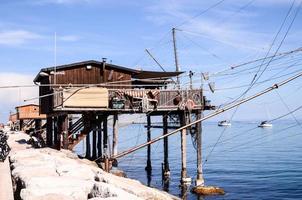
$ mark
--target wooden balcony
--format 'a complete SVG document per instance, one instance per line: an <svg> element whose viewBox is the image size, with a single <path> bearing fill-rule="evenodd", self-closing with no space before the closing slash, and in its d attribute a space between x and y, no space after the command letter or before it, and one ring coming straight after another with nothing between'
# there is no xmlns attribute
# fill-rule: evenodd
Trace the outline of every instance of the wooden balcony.
<svg viewBox="0 0 302 200"><path fill-rule="evenodd" d="M191 110L204 109L204 103L205 101L201 89L181 90L159 89L111 89L96 87L90 87L88 88L71 88L59 89L54 92L53 99L53 111L69 111L73 112L90 111L96 111L130 113L145 113L153 111L164 111Z"/></svg>

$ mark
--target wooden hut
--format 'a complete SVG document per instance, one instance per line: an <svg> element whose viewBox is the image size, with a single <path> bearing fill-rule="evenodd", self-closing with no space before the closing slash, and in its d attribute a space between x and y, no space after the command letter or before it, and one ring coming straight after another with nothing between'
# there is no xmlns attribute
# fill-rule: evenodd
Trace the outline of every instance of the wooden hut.
<svg viewBox="0 0 302 200"><path fill-rule="evenodd" d="M27 130L31 128L38 129L42 128L41 127L42 120L44 120L46 119L46 115L44 114L40 114L40 109L39 105L33 104L28 104L26 105L18 106L14 109L16 109L16 114L15 118L19 123L19 129L22 130Z"/></svg>
<svg viewBox="0 0 302 200"><path fill-rule="evenodd" d="M189 120L188 116L195 115L196 119L200 118L202 110L207 109L204 104L205 100L201 89L180 89L177 87L167 88L167 84L173 83L175 78L184 72L173 72L149 71L132 69L107 63L105 60L101 61L91 60L46 68L41 69L35 78L34 83L39 85L40 103L40 112L47 115L47 145L56 148L67 148L71 149L82 140L86 137L86 157L91 159L100 158L104 163L104 168L108 171L108 161L117 154L118 132L118 115L132 113L145 113L147 116L147 141L151 141L151 116L155 115L159 115L163 117L163 133L167 133L169 116L173 117L178 116L180 126L185 125ZM182 174L182 181L186 179L185 155L185 144L186 130L184 129L181 134L182 140L182 157L183 161ZM169 175L168 156L168 138L164 138L164 172ZM112 148L108 142L108 125L107 121L109 116L113 118ZM147 169L151 169L151 147L149 144L148 148ZM191 128L200 134L201 130L198 126ZM76 114L82 116L75 120L72 116ZM205 105L210 109L211 105Z"/></svg>

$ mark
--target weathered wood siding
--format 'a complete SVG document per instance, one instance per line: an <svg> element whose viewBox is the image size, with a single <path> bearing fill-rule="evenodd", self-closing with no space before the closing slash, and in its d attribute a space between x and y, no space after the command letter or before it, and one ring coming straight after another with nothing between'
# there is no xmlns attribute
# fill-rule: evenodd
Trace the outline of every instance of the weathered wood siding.
<svg viewBox="0 0 302 200"><path fill-rule="evenodd" d="M91 69L87 69L87 65L82 66L78 66L72 68L60 69L56 71L56 75L52 74L49 76L42 79L41 84L43 85L53 84L65 86L69 84L78 86L86 84L99 84L109 82L115 82L114 85L116 86L103 86L101 87L114 88L131 88L124 85L131 85L131 76L130 72L125 72L121 70L111 69L105 66L105 71L102 66L91 65ZM40 98L41 113L46 114L51 113L54 107L61 106L62 102L61 101L61 94L48 95L53 93L53 91L58 91L58 87L41 86L39 90L40 96L49 95L50 96Z"/></svg>
<svg viewBox="0 0 302 200"><path fill-rule="evenodd" d="M52 111L53 103L53 97L49 95L53 93L52 91L53 91L51 87L49 86L50 82L49 77L44 77L41 81L41 85L43 85L39 87L39 92L40 100L39 98L40 109L40 113L42 114L46 114L51 112Z"/></svg>
<svg viewBox="0 0 302 200"><path fill-rule="evenodd" d="M40 115L39 110L39 106L35 105L29 105L27 106L17 107L17 117L19 120L24 119L42 119L46 118L46 115Z"/></svg>
<svg viewBox="0 0 302 200"><path fill-rule="evenodd" d="M53 83L60 84L80 84L78 85L85 84L98 84L108 82L113 82L120 81L131 80L131 75L121 71L112 70L110 69L106 69L103 71L102 67L98 66L95 66L91 65L91 69L87 69L85 64L85 66L83 66L61 70L57 70L56 75L50 75L51 84L55 84ZM115 83L118 84L126 84L124 83ZM53 80L56 79L55 81Z"/></svg>

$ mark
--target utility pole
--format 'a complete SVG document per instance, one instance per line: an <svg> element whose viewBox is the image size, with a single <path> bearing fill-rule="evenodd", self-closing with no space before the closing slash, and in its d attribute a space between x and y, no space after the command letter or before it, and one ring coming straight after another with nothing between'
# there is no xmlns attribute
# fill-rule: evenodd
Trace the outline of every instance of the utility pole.
<svg viewBox="0 0 302 200"><path fill-rule="evenodd" d="M178 61L177 51L176 40L176 35L175 30L177 29L173 28L172 29L173 42L174 52L175 64L176 68L176 72L179 72L180 71ZM179 90L180 87L180 82L178 74L177 76L177 86Z"/></svg>

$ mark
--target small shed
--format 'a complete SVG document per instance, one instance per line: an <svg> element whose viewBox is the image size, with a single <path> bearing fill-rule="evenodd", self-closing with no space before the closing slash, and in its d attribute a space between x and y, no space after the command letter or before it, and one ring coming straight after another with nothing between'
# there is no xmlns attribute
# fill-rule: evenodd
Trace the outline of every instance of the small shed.
<svg viewBox="0 0 302 200"><path fill-rule="evenodd" d="M11 113L9 117L9 121L13 123L16 123L17 121L17 113Z"/></svg>
<svg viewBox="0 0 302 200"><path fill-rule="evenodd" d="M39 109L39 105L33 104L27 104L29 105L24 105L16 107L16 109L17 113L16 113L18 121L19 120L23 120L40 119L46 119L46 115L42 114L40 114Z"/></svg>

